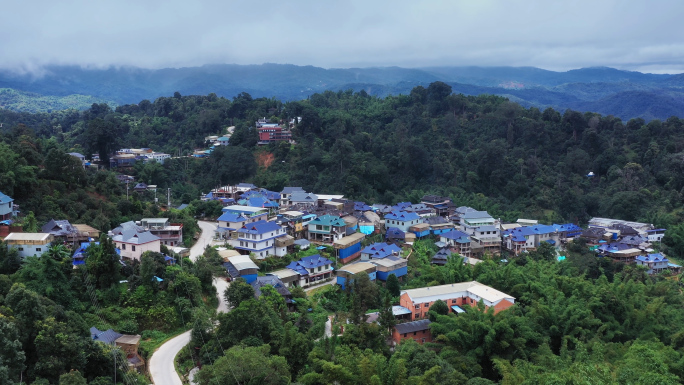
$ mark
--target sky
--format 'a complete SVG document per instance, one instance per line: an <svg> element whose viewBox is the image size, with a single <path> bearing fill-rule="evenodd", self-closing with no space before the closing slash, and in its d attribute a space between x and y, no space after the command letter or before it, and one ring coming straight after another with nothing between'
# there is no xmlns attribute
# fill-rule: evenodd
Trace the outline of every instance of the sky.
<svg viewBox="0 0 684 385"><path fill-rule="evenodd" d="M281 63L337 68L385 66L415 67L438 66L531 66L560 71L584 67L600 66L654 73L684 73L684 0L591 0L560 1L552 0L461 0L436 1L374 0L240 0L134 0L63 0L11 0L4 2L0 33L0 68L23 72L38 71L45 65L79 65L85 67L132 66L147 68L183 67L222 63L241 64Z"/></svg>

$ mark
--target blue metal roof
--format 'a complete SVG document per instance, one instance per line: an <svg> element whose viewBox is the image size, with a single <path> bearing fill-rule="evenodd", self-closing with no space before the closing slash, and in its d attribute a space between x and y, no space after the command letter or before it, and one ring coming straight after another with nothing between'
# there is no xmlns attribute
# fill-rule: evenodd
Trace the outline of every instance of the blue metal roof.
<svg viewBox="0 0 684 385"><path fill-rule="evenodd" d="M440 237L445 237L443 238L454 240L458 240L464 238L468 238L469 240L469 236L465 233L461 231L457 230L451 230L451 231L444 233L440 234Z"/></svg>
<svg viewBox="0 0 684 385"><path fill-rule="evenodd" d="M3 204L8 203L13 201L14 200L10 197L6 195L1 192L0 193L0 204Z"/></svg>
<svg viewBox="0 0 684 385"><path fill-rule="evenodd" d="M635 258L637 261L646 262L669 262L669 261L666 257L659 253L654 253L656 254L649 254L646 256L638 256Z"/></svg>
<svg viewBox="0 0 684 385"><path fill-rule="evenodd" d="M409 213L410 212L400 211L392 211L392 212L386 215L385 214L385 219L389 219L403 221L410 221L415 220L420 218L421 217L417 214L413 212Z"/></svg>
<svg viewBox="0 0 684 385"><path fill-rule="evenodd" d="M465 313L465 310L460 307L456 305L454 305L450 307L456 313Z"/></svg>
<svg viewBox="0 0 684 385"><path fill-rule="evenodd" d="M376 258L381 259L391 255L396 252L397 253L401 253L401 248L394 244L388 244L380 242L381 243L374 243L368 246L361 250L361 254L369 254L371 258Z"/></svg>
<svg viewBox="0 0 684 385"><path fill-rule="evenodd" d="M237 232L241 233L254 234L262 234L273 231L281 229L281 227L274 222L270 222L265 220L261 220L248 224L246 224Z"/></svg>

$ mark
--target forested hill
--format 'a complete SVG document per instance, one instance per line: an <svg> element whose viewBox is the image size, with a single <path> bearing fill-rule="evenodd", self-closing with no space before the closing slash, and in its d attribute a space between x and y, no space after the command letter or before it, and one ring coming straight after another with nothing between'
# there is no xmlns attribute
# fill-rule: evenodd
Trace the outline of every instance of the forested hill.
<svg viewBox="0 0 684 385"><path fill-rule="evenodd" d="M527 107L534 106L543 109L550 107L563 111L568 108L581 111L597 111L606 115L612 114L626 120L631 118L666 119L672 115L683 117L684 94L680 75L655 75L600 67L557 72L530 67L450 67L406 68L392 67L370 68L328 69L318 67L272 64L257 65L207 65L200 67L154 70L134 68L85 69L78 67L47 67L39 74L17 74L7 71L0 71L0 87L38 94L44 98L76 94L112 101L122 104L169 95L176 91L185 94L211 94L232 98L244 91L255 97L272 97L286 101L302 100L316 93L351 89L355 91L364 90L373 96L408 94L414 86L427 86L432 82L441 81L451 85L456 92L468 95L492 94L507 97ZM62 105L15 103L8 104L14 110L33 111L42 106L42 111L59 109ZM68 107L78 108L83 105L75 104Z"/></svg>
<svg viewBox="0 0 684 385"><path fill-rule="evenodd" d="M350 198L372 202L391 203L403 200L417 201L424 193L450 194L456 202L488 210L494 215L511 221L524 216L549 221L584 221L593 215L643 221L666 227L681 222L684 187L684 121L674 117L665 121L636 119L624 122L615 117L569 110L562 114L552 109L525 108L496 96L466 96L453 94L449 85L438 82L414 88L409 95L378 98L363 92L327 92L312 95L309 100L284 103L274 99L254 98L244 93L232 100L211 95L166 97L111 109L105 105L93 105L90 110L37 114L15 113L3 110L0 115L7 137L17 141L25 130L14 131L19 123L30 127L38 138L51 138L66 150L106 155L117 148L150 147L160 152L190 154L193 149L204 147L204 136L226 133L226 126L236 125L230 146L218 149L207 159L182 158L161 166L153 164L139 170L141 181L173 189L175 196L187 202L218 185L248 180L277 192L284 186L302 186L308 191L344 194ZM296 145L281 143L258 148L254 121L263 116L287 122L297 116L303 119L293 128ZM30 195L31 188L15 188Z"/></svg>

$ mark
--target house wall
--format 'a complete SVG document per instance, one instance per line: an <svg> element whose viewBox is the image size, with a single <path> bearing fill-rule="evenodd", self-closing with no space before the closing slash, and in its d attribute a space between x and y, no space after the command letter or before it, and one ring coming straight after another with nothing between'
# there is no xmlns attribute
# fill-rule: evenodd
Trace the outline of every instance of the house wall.
<svg viewBox="0 0 684 385"><path fill-rule="evenodd" d="M346 263L360 256L361 252L361 242L359 242L350 246L346 248L337 250L338 254L338 258L344 263Z"/></svg>
<svg viewBox="0 0 684 385"><path fill-rule="evenodd" d="M147 251L160 252L160 240L157 240L143 244L133 244L121 242L114 242L116 247L120 249L122 258L140 260L142 254Z"/></svg>
<svg viewBox="0 0 684 385"><path fill-rule="evenodd" d="M431 333L429 329L415 332L407 333L402 334L398 333L396 329L393 329L392 340L395 345L400 343L401 340L412 339L420 344L427 342L432 342L432 337Z"/></svg>
<svg viewBox="0 0 684 385"><path fill-rule="evenodd" d="M248 283L255 281L258 275L256 274L246 274L244 275L240 274L240 277L244 279Z"/></svg>
<svg viewBox="0 0 684 385"><path fill-rule="evenodd" d="M33 256L41 257L43 253L44 253L51 247L51 243L50 242L43 244L20 244L8 245L8 250L14 247L18 250L18 255L22 258Z"/></svg>
<svg viewBox="0 0 684 385"><path fill-rule="evenodd" d="M378 279L382 281L386 281L390 274L394 274L398 278L403 276L407 274L407 266L406 266L386 272L381 271L377 271L377 279Z"/></svg>
<svg viewBox="0 0 684 385"><path fill-rule="evenodd" d="M6 202L8 203L4 203L0 204L0 216L4 216L7 215L11 216L12 214L13 208L13 202ZM10 217L6 218L9 219L9 218Z"/></svg>
<svg viewBox="0 0 684 385"><path fill-rule="evenodd" d="M400 298L400 305L412 311L411 320L420 320L428 317L429 308L437 301L414 303L407 293L403 293ZM454 311L450 307L456 305L461 307L466 305L471 306L477 306L480 298L467 292L455 292L451 297L442 299L447 305L451 314ZM507 300L502 300L494 305L495 313L507 309L514 304ZM485 305L487 310L490 306Z"/></svg>

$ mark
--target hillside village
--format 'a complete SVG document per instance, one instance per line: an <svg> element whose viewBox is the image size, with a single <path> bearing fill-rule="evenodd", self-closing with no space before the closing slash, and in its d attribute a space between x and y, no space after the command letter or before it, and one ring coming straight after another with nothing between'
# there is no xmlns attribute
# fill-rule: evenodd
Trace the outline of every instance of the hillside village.
<svg viewBox="0 0 684 385"><path fill-rule="evenodd" d="M417 240L432 240L439 250L431 258L432 264L442 266L459 256L465 265L474 266L487 258L503 263L544 246L554 252L557 260L564 260L565 245L581 237L596 257L644 267L648 274L677 273L682 269L656 250L666 231L648 224L604 218L592 218L585 230L573 223L541 224L532 219L520 219L513 223L506 223L484 211L458 205L447 197L426 194L418 203L402 202L391 205L347 200L344 196L308 192L300 187L286 187L279 191L270 191L248 183L218 187L200 197L202 201L217 201L223 206L221 215L215 219L216 229L211 243L217 247L229 279L243 279L257 289L270 284L291 303L290 289L335 284L345 290L360 273L383 284L395 278L401 281L409 272L408 261ZM475 306L480 303L496 312L507 309L515 303L514 297L474 281L447 285L403 290L392 311L398 322L392 335L393 345L408 337L422 343L431 341L428 314L430 307L440 300L448 304L450 313L460 314L465 306ZM21 257L40 256L56 243L72 248L74 269L84 264L88 246L99 238L100 231L86 224L72 224L62 219L54 219L43 225L39 233L28 233L11 224L19 209L11 197L0 193L0 237L10 249L16 249ZM183 240L183 223L170 223L169 218L144 218L139 221L122 223L106 234L114 243L122 265L140 260L145 252L164 252L167 263L174 264L189 251ZM318 252L293 261L282 268L262 270L258 264L269 259L291 256L312 248Z"/></svg>

